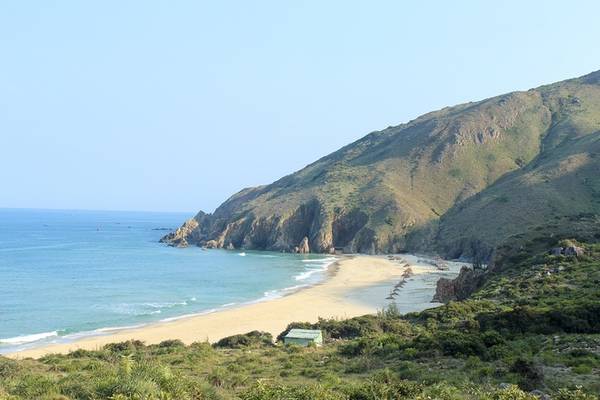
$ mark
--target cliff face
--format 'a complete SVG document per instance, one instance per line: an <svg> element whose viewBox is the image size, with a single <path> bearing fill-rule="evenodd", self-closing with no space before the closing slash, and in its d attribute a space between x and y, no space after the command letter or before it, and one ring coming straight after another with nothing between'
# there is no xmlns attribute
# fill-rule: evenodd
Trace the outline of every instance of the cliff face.
<svg viewBox="0 0 600 400"><path fill-rule="evenodd" d="M565 183L558 178L569 174L564 170L585 172L588 198L593 195L589 185L595 189L596 181L588 175L597 170L599 159L595 157L600 127L600 72L588 76L530 90L447 108L424 115L408 123L375 132L269 185L245 189L231 197L212 214L199 213L176 231L164 237L161 241L176 246L191 245L285 251L308 248L313 252L329 252L336 248L347 252L380 253L408 250L438 250L445 254L470 256L478 252L484 253L495 245L493 227L502 224L510 235L523 226L517 220L528 213L522 202L529 192L523 184L533 173L541 183L551 173L558 189ZM520 210L509 212L503 199L493 207L476 199L503 198L507 192L521 192L512 206ZM556 208L545 207L531 219L548 218ZM584 207L576 203L571 210L596 210L597 203L587 201ZM562 200L565 205L557 212L568 213L571 193ZM582 185L569 185L569 190L583 191ZM545 191L539 194L542 203L549 192ZM480 242L477 236L480 230L486 233Z"/></svg>

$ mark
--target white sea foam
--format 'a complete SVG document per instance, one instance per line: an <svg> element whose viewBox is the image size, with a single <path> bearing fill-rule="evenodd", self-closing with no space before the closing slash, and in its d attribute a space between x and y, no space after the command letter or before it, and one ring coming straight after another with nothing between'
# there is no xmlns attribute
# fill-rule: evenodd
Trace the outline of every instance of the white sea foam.
<svg viewBox="0 0 600 400"><path fill-rule="evenodd" d="M187 318L201 315L210 314L218 311L218 309L211 309L200 312L191 314L187 314L173 317L167 318L160 320L160 322L169 322Z"/></svg>
<svg viewBox="0 0 600 400"><path fill-rule="evenodd" d="M246 256L246 253L244 252L242 252L237 254L240 256Z"/></svg>
<svg viewBox="0 0 600 400"><path fill-rule="evenodd" d="M324 272L326 269L321 268L319 269L311 269L307 271L300 273L293 278L297 281L301 281L306 280L316 273Z"/></svg>
<svg viewBox="0 0 600 400"><path fill-rule="evenodd" d="M308 259L300 260L305 263L326 262L330 263L335 261L338 259L335 257L325 257L327 258L319 259Z"/></svg>
<svg viewBox="0 0 600 400"><path fill-rule="evenodd" d="M309 286L307 285L303 284L301 285L297 285L281 289L270 290L265 292L263 298L257 300L254 302L260 302L280 298L288 294L297 290Z"/></svg>
<svg viewBox="0 0 600 400"><path fill-rule="evenodd" d="M0 344L16 345L20 345L34 342L52 337L58 336L58 331L50 331L52 332L47 332L35 334L21 336L3 339L0 339Z"/></svg>
<svg viewBox="0 0 600 400"><path fill-rule="evenodd" d="M329 257L321 259L317 259L301 260L307 265L305 265L308 269L293 277L297 281L303 281L308 279L312 276L319 273L325 272L329 267L332 263L336 261L336 257Z"/></svg>
<svg viewBox="0 0 600 400"><path fill-rule="evenodd" d="M80 334L88 336L94 333L107 333L124 330L133 329L139 328L145 326L145 324L136 324L138 325L120 326L116 327L112 327L100 328L90 332L81 332ZM72 334L74 335L70 335L67 337L70 337L78 334Z"/></svg>
<svg viewBox="0 0 600 400"><path fill-rule="evenodd" d="M171 308L179 306L184 306L188 305L187 301L184 301L180 302L173 302L153 303L142 303L142 306L150 307L156 309Z"/></svg>

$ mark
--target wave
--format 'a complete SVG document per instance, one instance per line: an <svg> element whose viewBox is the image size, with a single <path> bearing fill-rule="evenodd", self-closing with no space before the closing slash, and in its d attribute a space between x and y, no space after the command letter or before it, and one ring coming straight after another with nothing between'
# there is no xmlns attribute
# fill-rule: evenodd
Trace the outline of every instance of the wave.
<svg viewBox="0 0 600 400"><path fill-rule="evenodd" d="M172 302L156 302L134 303L123 303L112 306L110 311L123 315L139 316L154 315L162 313L162 311L178 307L184 307L189 305L188 301L187 299L186 301ZM192 302L196 301L195 297L188 300Z"/></svg>
<svg viewBox="0 0 600 400"><path fill-rule="evenodd" d="M179 302L173 302L153 303L142 303L142 306L147 306L147 307L163 309L164 308L171 308L179 306L184 306L188 305L188 301L183 301Z"/></svg>
<svg viewBox="0 0 600 400"><path fill-rule="evenodd" d="M0 344L16 345L20 345L34 342L52 337L58 337L58 331L50 331L52 332L47 332L35 334L21 336L3 339L0 339Z"/></svg>
<svg viewBox="0 0 600 400"><path fill-rule="evenodd" d="M312 275L323 272L327 269L326 268L322 269L312 269L301 273L293 277L297 281L301 281L309 279Z"/></svg>
<svg viewBox="0 0 600 400"><path fill-rule="evenodd" d="M62 243L60 244L48 245L30 246L18 247L14 247L0 248L0 252L8 252L21 251L38 250L47 249L62 248L67 247L72 245L69 243Z"/></svg>
<svg viewBox="0 0 600 400"><path fill-rule="evenodd" d="M281 289L277 289L266 291L265 290L263 298L259 299L253 302L260 302L264 301L271 300L283 297L286 295L296 291L302 288L310 286L306 284L299 284L301 285L296 285L288 287Z"/></svg>
<svg viewBox="0 0 600 400"><path fill-rule="evenodd" d="M218 309L210 309L196 313L187 314L166 318L159 321L161 322L169 322L187 318L201 315L210 314L218 311Z"/></svg>
<svg viewBox="0 0 600 400"><path fill-rule="evenodd" d="M293 277L297 281L303 281L308 279L312 276L316 274L325 272L334 261L338 260L334 257L329 257L321 259L302 260L306 265L306 267L313 267L306 270Z"/></svg>
<svg viewBox="0 0 600 400"><path fill-rule="evenodd" d="M333 262L337 260L337 258L335 257L325 257L327 258L317 259L305 259L301 260L301 262L308 263L328 262Z"/></svg>
<svg viewBox="0 0 600 400"><path fill-rule="evenodd" d="M242 252L237 254L240 256L246 256L246 253L244 252Z"/></svg>

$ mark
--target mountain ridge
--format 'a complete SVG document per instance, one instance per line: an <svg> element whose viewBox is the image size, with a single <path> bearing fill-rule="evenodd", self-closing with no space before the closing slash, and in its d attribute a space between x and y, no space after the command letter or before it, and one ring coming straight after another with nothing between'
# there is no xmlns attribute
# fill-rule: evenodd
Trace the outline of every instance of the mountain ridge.
<svg viewBox="0 0 600 400"><path fill-rule="evenodd" d="M600 70L581 77L432 111L405 123L371 133L270 184L244 189L229 198L211 214L200 212L176 231L160 240L173 246L199 245L208 247L292 251L307 237L311 252L345 252L384 253L414 250L436 252L457 257L471 257L478 252L486 258L499 243L489 227L499 223L514 226L502 235L502 239L539 225L539 221L552 215L547 208L524 227L516 220L524 214L496 206L491 216L478 198L510 198L505 192L523 193L523 179L539 175L541 170L554 171L566 168L560 161L571 160L571 168L582 168L587 184L570 187L576 192L592 187L596 191L597 179L593 176L597 169L596 149L600 128ZM586 204L574 201L559 209L560 215L569 214L568 205L572 203L574 212L599 212L594 193ZM538 202L553 201L561 196L541 191ZM511 174L523 177L511 184ZM480 250L473 251L473 243L478 243ZM559 182L558 175L547 179Z"/></svg>

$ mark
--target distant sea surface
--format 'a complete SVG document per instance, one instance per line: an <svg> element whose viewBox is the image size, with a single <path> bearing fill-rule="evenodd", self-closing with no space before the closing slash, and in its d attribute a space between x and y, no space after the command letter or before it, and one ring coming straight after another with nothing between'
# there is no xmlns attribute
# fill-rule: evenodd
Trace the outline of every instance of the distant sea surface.
<svg viewBox="0 0 600 400"><path fill-rule="evenodd" d="M333 258L320 255L298 255L267 252L210 250L193 247L178 249L157 243L162 236L192 215L172 213L0 209L0 354L50 343L62 343L88 335L105 334L114 330L201 313L210 312L251 302L273 299L298 288L319 281Z"/></svg>

